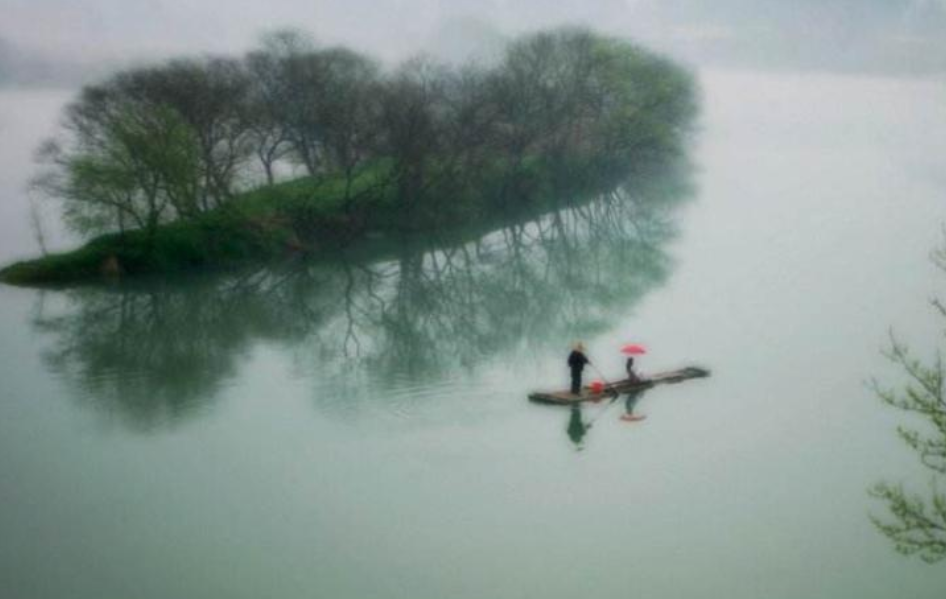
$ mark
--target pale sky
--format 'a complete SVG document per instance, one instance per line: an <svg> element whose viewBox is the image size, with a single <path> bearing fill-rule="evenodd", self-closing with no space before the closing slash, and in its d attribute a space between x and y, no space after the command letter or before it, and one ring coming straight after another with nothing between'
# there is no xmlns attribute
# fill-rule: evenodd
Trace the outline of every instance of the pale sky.
<svg viewBox="0 0 946 599"><path fill-rule="evenodd" d="M508 35L519 31L565 23L580 23L639 40L680 57L697 60L813 62L831 53L839 64L876 61L895 66L946 65L946 0L623 0L9 0L0 0L0 40L19 54L71 65L130 62L147 58L200 53L240 54L251 46L263 30L289 26L310 30L322 44L342 43L392 62L422 50L461 53L486 33Z"/></svg>

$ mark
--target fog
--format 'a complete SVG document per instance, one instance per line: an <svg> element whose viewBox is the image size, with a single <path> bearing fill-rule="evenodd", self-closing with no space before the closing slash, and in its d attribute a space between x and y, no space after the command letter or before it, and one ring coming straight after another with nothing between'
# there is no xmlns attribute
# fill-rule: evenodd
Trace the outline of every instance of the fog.
<svg viewBox="0 0 946 599"><path fill-rule="evenodd" d="M725 597L731 599L822 597L943 599L946 568L895 553L895 539L870 521L896 522L896 504L867 494L878 483L899 485L922 506L944 506L945 481L897 433L925 423L877 398L865 381L895 390L911 378L880 354L892 332L922 364L936 364L944 325L928 299L946 300L946 279L928 259L942 245L946 183L946 0L147 0L0 0L0 266L81 245L62 217L63 201L27 184L41 169L32 156L40 141L62 131L63 109L82 85L141 62L207 54L242 55L269 29L293 27L309 31L322 46L343 44L392 64L421 51L452 61L486 59L521 32L569 23L636 40L693 67L700 100L695 133L666 169L636 169L626 186L524 222L518 214L477 239L477 227L449 228L409 244L380 234L354 250L213 273L203 270L59 289L0 286L0 595L21 598L316 597L404 599L506 597ZM529 392L567 386L566 356L572 339L583 339L594 362L589 379L624 376L623 344L638 341L649 348L638 364L645 375L689 365L706 366L712 377L648 391L637 404L585 406L583 435L571 435L573 412L526 402ZM548 186L563 201L583 190L584 172L564 171ZM264 230L284 219L279 210L252 223ZM487 146L481 164L512 162ZM530 107L515 87L504 105ZM292 185L273 198L296 204ZM450 208L466 193L436 196ZM499 200L510 187L482 185ZM556 128L564 111L533 129ZM620 419L631 407L644 422Z"/></svg>
<svg viewBox="0 0 946 599"><path fill-rule="evenodd" d="M322 44L345 44L392 62L423 51L454 61L488 53L505 37L522 31L564 23L578 23L637 40L691 63L714 66L897 73L925 73L946 71L946 0L802 0L790 3L773 0L576 0L280 0L275 2L206 0L196 4L170 0L84 0L3 0L0 24L0 83L30 85L75 85L131 62L196 53L238 53L252 46L262 31L291 26L311 31Z"/></svg>

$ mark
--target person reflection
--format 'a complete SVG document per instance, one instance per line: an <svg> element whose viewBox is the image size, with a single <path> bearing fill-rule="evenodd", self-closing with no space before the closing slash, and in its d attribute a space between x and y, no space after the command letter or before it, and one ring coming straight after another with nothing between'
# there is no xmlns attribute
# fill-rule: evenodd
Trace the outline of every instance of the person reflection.
<svg viewBox="0 0 946 599"><path fill-rule="evenodd" d="M571 405L570 413L570 417L567 429L567 434L578 450L583 449L583 440L589 427L583 420L580 405L581 404L575 403Z"/></svg>
<svg viewBox="0 0 946 599"><path fill-rule="evenodd" d="M645 388L640 388L626 393L625 398L625 413L621 417L621 421L631 422L643 420L646 416L633 413L633 411L640 398L646 390Z"/></svg>
<svg viewBox="0 0 946 599"><path fill-rule="evenodd" d="M669 168L640 177L631 177L609 192L575 191L550 200L559 210L527 220L521 215L472 241L454 232L399 245L397 260L390 259L389 248L244 270L136 282L116 288L85 287L69 292L62 311L39 312L34 322L37 331L53 336L45 361L51 371L66 377L77 398L112 418L118 413L128 425L144 431L178 424L199 414L225 391L259 342L289 347L301 363L312 364L311 380L350 382L353 368L368 373L382 385L393 380L429 380L451 372L458 363L471 370L496 358L516 355L519 351L550 349L575 333L574 324L580 317L583 330L603 330L630 306L668 279L672 265L663 248L674 237L673 213L689 192L688 171ZM588 427L577 410L568 426L570 440L580 445ZM320 409L350 411L355 402L330 399L320 393ZM364 402L375 396L364 388Z"/></svg>

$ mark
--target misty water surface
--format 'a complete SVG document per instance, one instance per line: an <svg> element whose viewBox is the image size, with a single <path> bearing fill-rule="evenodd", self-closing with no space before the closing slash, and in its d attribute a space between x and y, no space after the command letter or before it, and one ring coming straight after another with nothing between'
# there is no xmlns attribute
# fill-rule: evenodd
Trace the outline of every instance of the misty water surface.
<svg viewBox="0 0 946 599"><path fill-rule="evenodd" d="M0 287L0 482L0 589L15 597L647 597L942 597L946 570L900 557L870 523L867 487L880 478L924 482L926 477L894 434L899 415L884 408L863 384L871 376L896 378L878 352L891 325L923 351L937 339L924 303L938 288L926 255L939 241L946 187L943 170L946 89L938 81L714 72L703 76L705 114L689 163L638 177L611 194L529 223L515 223L482 237L375 248L330 260L56 292ZM646 372L690 364L709 366L712 378L649 391L637 405L648 420L632 425L619 422L620 406L586 409L595 424L577 448L567 436L568 411L527 404L528 390L567 384L564 360L570 342L581 336L604 373L621 372L620 344L635 340L651 348L640 368ZM24 145L3 168L3 193L12 198L23 181L27 150L55 117L56 97L3 94L3 105L23 107L31 126L3 121ZM20 201L3 222L3 259L31 253L32 236Z"/></svg>

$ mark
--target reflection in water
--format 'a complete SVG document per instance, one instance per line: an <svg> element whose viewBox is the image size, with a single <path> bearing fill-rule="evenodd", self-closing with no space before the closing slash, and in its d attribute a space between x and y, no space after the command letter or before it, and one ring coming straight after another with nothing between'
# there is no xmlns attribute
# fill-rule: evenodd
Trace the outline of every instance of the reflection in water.
<svg viewBox="0 0 946 599"><path fill-rule="evenodd" d="M300 339L300 331L258 292L258 276L232 278L215 284L177 284L169 282L139 287L124 286L112 289L82 289L69 294L73 309L62 315L47 315L47 311L40 309L34 325L41 331L54 334L55 345L46 355L47 362L53 371L64 376L70 386L77 386L83 398L110 412L128 417L129 422L146 428L161 423L178 421L215 396L221 384L235 372L237 362L256 339Z"/></svg>
<svg viewBox="0 0 946 599"><path fill-rule="evenodd" d="M292 264L245 273L132 282L109 287L86 287L66 292L68 306L62 313L39 307L34 326L54 341L46 363L90 403L142 430L178 422L212 400L246 355L261 340L295 349L299 367L327 388L347 385L345 408L378 395L370 388L400 380L415 384L461 370L472 371L488 360L561 347L562 341L606 330L611 320L668 277L671 263L663 248L674 233L674 209L690 195L689 170L681 161L663 165L658 171L639 175L590 201L575 203L533 220L509 222L476 239L440 239L399 243L393 251L382 247L320 261Z"/></svg>
<svg viewBox="0 0 946 599"><path fill-rule="evenodd" d="M570 408L570 416L567 428L567 433L571 441L575 444L576 448L581 449L584 437L591 426L583 422L581 407L579 404L572 404Z"/></svg>
<svg viewBox="0 0 946 599"><path fill-rule="evenodd" d="M615 395L612 399L607 399L605 404L589 419L585 420L583 416L583 404L569 404L569 420L566 429L569 438L577 450L583 450L585 438L596 422L606 414L615 403L622 399L626 411L621 420L635 421L643 418L632 412L641 398L650 388L640 388L627 393Z"/></svg>
<svg viewBox="0 0 946 599"><path fill-rule="evenodd" d="M642 388L630 392L625 395L625 417L629 419L635 416L634 409L646 389Z"/></svg>

